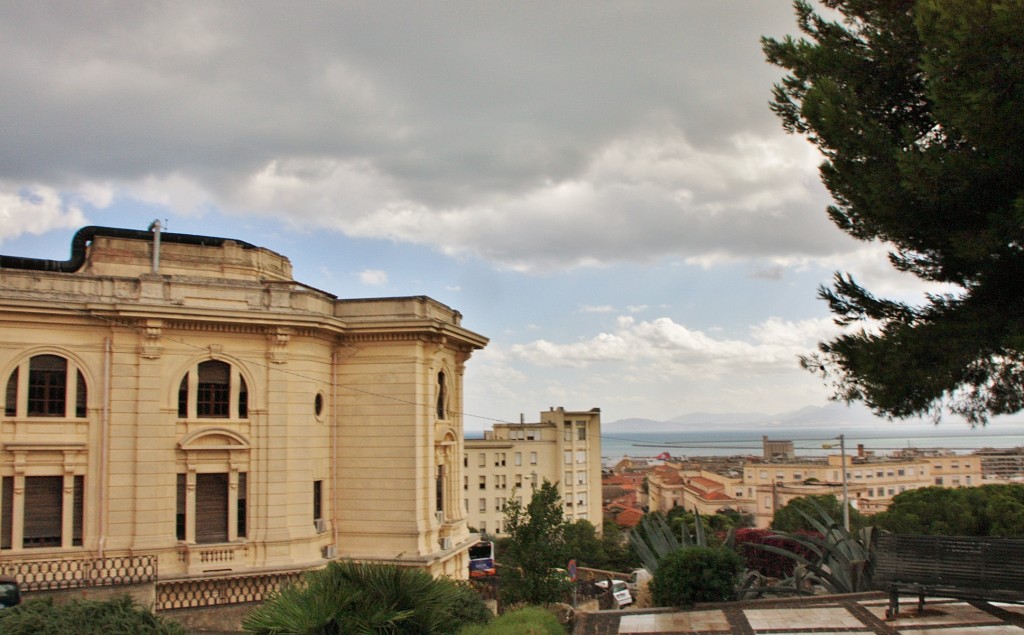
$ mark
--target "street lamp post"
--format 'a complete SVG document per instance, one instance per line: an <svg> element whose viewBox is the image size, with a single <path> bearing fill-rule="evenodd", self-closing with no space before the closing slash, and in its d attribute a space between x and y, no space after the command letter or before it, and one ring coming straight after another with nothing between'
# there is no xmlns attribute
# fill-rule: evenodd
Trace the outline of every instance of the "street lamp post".
<svg viewBox="0 0 1024 635"><path fill-rule="evenodd" d="M845 530L849 532L849 504L848 483L846 459L845 446L845 435L841 434L838 438L840 442L842 478L843 525ZM829 444L823 444L823 448L831 448L835 445Z"/></svg>
<svg viewBox="0 0 1024 635"><path fill-rule="evenodd" d="M842 467L843 499L843 517L844 529L849 532L849 505L848 482L845 447L845 435L839 435L841 454Z"/></svg>

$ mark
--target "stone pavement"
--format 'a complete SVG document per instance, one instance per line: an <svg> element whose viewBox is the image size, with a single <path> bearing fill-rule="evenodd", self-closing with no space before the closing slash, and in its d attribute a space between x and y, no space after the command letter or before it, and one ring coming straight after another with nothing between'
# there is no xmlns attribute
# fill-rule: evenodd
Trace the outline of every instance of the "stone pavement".
<svg viewBox="0 0 1024 635"><path fill-rule="evenodd" d="M573 635L635 635L648 634L671 635L827 635L850 634L902 635L1024 635L1024 605L971 602L937 598L927 600L924 614L917 614L917 597L901 598L901 615L893 620L886 620L887 597L881 593L859 594L764 600L700 605L689 611L666 609L642 609L580 613Z"/></svg>

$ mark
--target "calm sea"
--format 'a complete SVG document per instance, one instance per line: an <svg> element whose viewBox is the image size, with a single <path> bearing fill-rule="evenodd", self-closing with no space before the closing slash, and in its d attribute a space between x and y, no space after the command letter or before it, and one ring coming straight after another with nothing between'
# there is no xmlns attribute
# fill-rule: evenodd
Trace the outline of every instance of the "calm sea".
<svg viewBox="0 0 1024 635"><path fill-rule="evenodd" d="M877 427L823 428L803 427L765 427L744 429L732 427L722 427L700 431L672 432L644 432L606 431L601 434L602 452L605 464L612 464L624 457L653 457L668 451L673 457L700 456L762 455L762 434L773 440L792 440L797 456L820 456L839 452L837 435L844 434L848 454L855 453L859 444L881 456L908 447L925 448L945 448L962 454L985 447L1002 448L1024 446L1024 424L991 425L987 428L973 430L957 422L934 425L910 424L893 424ZM827 444L835 444L834 448L823 448Z"/></svg>

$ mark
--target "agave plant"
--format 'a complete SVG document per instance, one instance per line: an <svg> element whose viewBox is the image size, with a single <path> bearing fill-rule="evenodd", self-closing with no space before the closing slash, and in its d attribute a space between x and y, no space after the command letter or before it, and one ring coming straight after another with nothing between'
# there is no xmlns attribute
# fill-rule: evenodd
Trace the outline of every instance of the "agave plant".
<svg viewBox="0 0 1024 635"><path fill-rule="evenodd" d="M648 514L642 518L639 530L632 531L629 536L630 541L645 567L652 575L657 571L658 563L669 554L686 547L710 547L708 537L700 512L695 510L694 531L692 535L685 523L681 523L678 539L664 517L659 514ZM732 539L735 531L731 528L724 542L724 547L733 548Z"/></svg>
<svg viewBox="0 0 1024 635"><path fill-rule="evenodd" d="M811 500L820 518L815 518L800 510L796 510L822 535L820 537L780 531L775 534L805 547L814 555L812 559L781 547L765 544L756 544L751 546L772 552L794 560L799 566L795 569L794 577L780 582L779 591L792 586L798 593L807 583L817 584L833 593L848 593L870 590L874 564L875 528L867 527L855 532L850 532L840 523L832 519L823 508Z"/></svg>

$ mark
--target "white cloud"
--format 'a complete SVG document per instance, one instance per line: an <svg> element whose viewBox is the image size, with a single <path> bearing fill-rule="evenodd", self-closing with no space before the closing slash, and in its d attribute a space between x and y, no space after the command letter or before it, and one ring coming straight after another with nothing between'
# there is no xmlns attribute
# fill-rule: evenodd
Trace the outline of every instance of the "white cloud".
<svg viewBox="0 0 1024 635"><path fill-rule="evenodd" d="M56 229L78 228L87 223L85 215L76 204L65 201L57 190L43 186L25 187L18 193L0 191L0 242L16 238L24 234L40 235Z"/></svg>
<svg viewBox="0 0 1024 635"><path fill-rule="evenodd" d="M382 286L387 284L388 280L388 275L385 271L377 269L367 269L358 273L357 275L361 283L371 286Z"/></svg>
<svg viewBox="0 0 1024 635"><path fill-rule="evenodd" d="M591 305L583 305L580 310L583 313L610 313L615 311L614 307L610 305L599 305L595 306Z"/></svg>
<svg viewBox="0 0 1024 635"><path fill-rule="evenodd" d="M540 367L592 368L604 364L628 365L644 374L656 373L688 377L719 376L728 371L743 374L793 371L796 366L796 356L814 351L819 340L833 336L839 331L828 318L795 322L772 318L751 327L747 340L717 338L677 323L668 318L637 322L633 317L619 317L616 331L597 334L585 340L569 343L555 343L544 339L510 347L510 356Z"/></svg>

